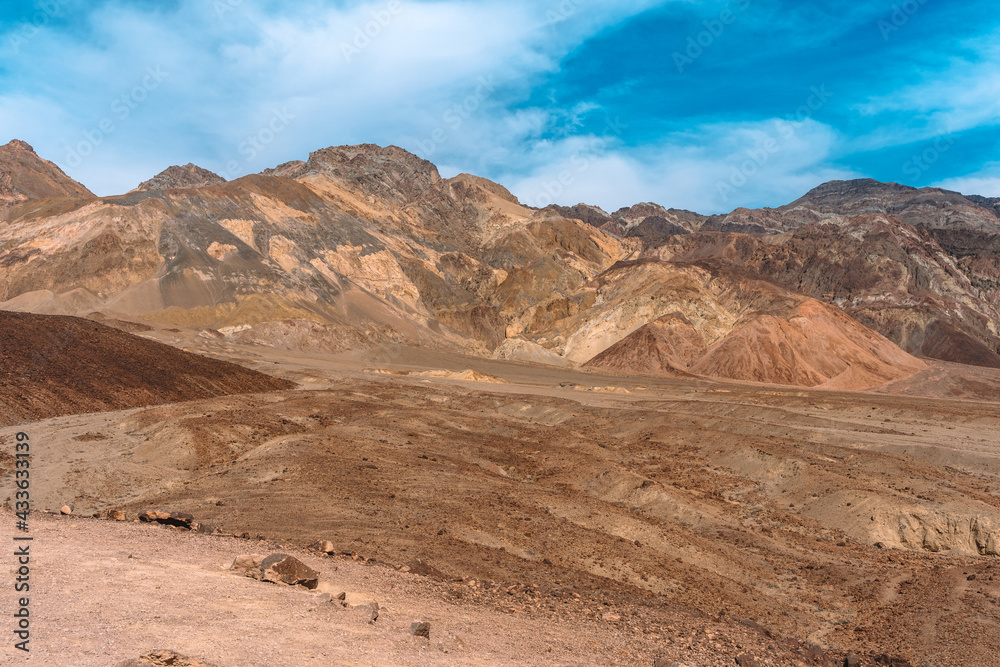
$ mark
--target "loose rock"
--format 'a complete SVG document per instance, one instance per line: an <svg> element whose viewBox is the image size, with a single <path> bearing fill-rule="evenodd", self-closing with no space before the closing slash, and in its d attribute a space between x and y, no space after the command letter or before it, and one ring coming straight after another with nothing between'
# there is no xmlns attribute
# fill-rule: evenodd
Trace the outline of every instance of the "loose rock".
<svg viewBox="0 0 1000 667"><path fill-rule="evenodd" d="M325 540L320 540L313 544L310 548L325 554L331 555L335 553L335 547L333 543L329 541Z"/></svg>
<svg viewBox="0 0 1000 667"><path fill-rule="evenodd" d="M319 573L292 556L280 553L275 553L266 557L260 564L260 580L289 585L301 585L310 590L318 588Z"/></svg>
<svg viewBox="0 0 1000 667"><path fill-rule="evenodd" d="M157 650L135 659L128 660L117 664L116 667L215 667L213 665L198 659L188 657L169 650Z"/></svg>
<svg viewBox="0 0 1000 667"><path fill-rule="evenodd" d="M260 580L261 572L260 568L263 558L259 556L249 555L240 555L235 558L229 569L230 571L235 572L244 576Z"/></svg>
<svg viewBox="0 0 1000 667"><path fill-rule="evenodd" d="M138 519L143 522L154 522L163 525L181 527L191 529L195 522L192 515L185 513L174 513L151 510L140 512Z"/></svg>
<svg viewBox="0 0 1000 667"><path fill-rule="evenodd" d="M62 515L71 515L72 513L72 509L68 506L65 505L61 507L60 511Z"/></svg>
<svg viewBox="0 0 1000 667"><path fill-rule="evenodd" d="M430 623L428 622L414 621L409 628L409 634L418 637L429 638L430 628Z"/></svg>

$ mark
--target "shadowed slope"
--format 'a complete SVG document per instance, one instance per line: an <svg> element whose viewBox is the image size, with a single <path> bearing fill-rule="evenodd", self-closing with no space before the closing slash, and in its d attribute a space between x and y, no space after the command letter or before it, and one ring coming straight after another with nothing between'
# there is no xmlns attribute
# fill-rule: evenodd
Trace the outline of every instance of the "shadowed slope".
<svg viewBox="0 0 1000 667"><path fill-rule="evenodd" d="M294 384L237 365L191 354L90 321L64 316L48 316L0 311L0 406L0 426L61 415L112 410L235 394L263 392L291 388Z"/></svg>

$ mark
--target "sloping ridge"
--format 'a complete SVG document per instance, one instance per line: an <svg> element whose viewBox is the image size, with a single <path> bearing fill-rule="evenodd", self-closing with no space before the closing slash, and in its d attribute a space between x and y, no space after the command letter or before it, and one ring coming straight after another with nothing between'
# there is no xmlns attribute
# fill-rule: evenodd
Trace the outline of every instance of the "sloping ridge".
<svg viewBox="0 0 1000 667"><path fill-rule="evenodd" d="M0 425L9 425L61 415L114 410L234 394L253 393L292 388L295 384L236 365L181 351L170 346L142 338L87 320L65 316L50 316L0 311L0 337L4 341L0 351Z"/></svg>
<svg viewBox="0 0 1000 667"><path fill-rule="evenodd" d="M30 145L20 140L14 140L0 147L0 202L12 202L37 199L69 197L86 198L95 198L94 194L85 187L68 176L55 164L37 156Z"/></svg>
<svg viewBox="0 0 1000 667"><path fill-rule="evenodd" d="M924 363L904 352L886 338L868 329L837 309L813 299L751 314L715 343L706 347L702 334L681 314L671 314L644 325L588 361L584 366L624 372L646 373L679 377L696 375L773 384L853 390L868 389L907 377L924 368Z"/></svg>
<svg viewBox="0 0 1000 667"><path fill-rule="evenodd" d="M674 313L660 318L639 328L586 363L585 367L619 371L651 373L679 377L693 377L685 370L687 366L703 354L706 348L704 338L682 314Z"/></svg>
<svg viewBox="0 0 1000 667"><path fill-rule="evenodd" d="M796 306L772 312L759 313L714 344L689 368L695 374L767 383L845 389L866 389L908 376L925 367L922 362L903 351L886 338L868 329L837 309L813 299L807 299Z"/></svg>
<svg viewBox="0 0 1000 667"><path fill-rule="evenodd" d="M208 170L193 164L189 163L183 166L174 165L169 167L154 177L142 183L132 191L153 191L158 190L196 188L225 183L226 179Z"/></svg>

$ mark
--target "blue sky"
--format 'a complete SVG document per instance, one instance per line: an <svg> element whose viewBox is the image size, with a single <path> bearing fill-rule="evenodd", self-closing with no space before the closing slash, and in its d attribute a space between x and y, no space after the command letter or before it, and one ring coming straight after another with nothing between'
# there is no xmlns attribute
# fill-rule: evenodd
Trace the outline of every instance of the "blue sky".
<svg viewBox="0 0 1000 667"><path fill-rule="evenodd" d="M970 0L815 1L755 0L636 0L628 3L597 0L382 0L371 2L232 0L43 0L37 3L3 1L0 17L0 143L19 137L100 195L123 193L171 164L197 163L230 179L305 156L324 146L364 142L399 145L436 163L445 177L466 171L497 180L531 205L593 203L610 210L646 200L707 213L788 203L828 179L864 177L1000 197L1000 20L993 2Z"/></svg>

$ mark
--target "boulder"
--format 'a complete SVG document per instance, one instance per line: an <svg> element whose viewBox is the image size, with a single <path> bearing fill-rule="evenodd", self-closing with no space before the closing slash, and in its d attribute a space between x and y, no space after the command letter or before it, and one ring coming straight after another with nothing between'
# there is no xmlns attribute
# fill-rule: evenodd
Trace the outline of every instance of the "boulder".
<svg viewBox="0 0 1000 667"><path fill-rule="evenodd" d="M266 557L260 564L260 580L289 585L300 585L312 590L317 588L319 581L319 573L292 556L280 553L275 553Z"/></svg>
<svg viewBox="0 0 1000 667"><path fill-rule="evenodd" d="M310 548L316 551L326 554L331 555L335 553L335 547L333 543L329 541L325 540L320 540L313 544Z"/></svg>
<svg viewBox="0 0 1000 667"><path fill-rule="evenodd" d="M429 638L430 628L430 622L414 621L411 625L408 632L412 635L418 637Z"/></svg>
<svg viewBox="0 0 1000 667"><path fill-rule="evenodd" d="M261 571L260 569L263 558L259 556L251 555L240 555L235 558L229 569L230 571L241 575L259 580L261 576Z"/></svg>
<svg viewBox="0 0 1000 667"><path fill-rule="evenodd" d="M154 522L163 525L181 527L191 529L195 523L193 515L185 513L174 513L152 510L148 510L140 513L138 517L141 522Z"/></svg>

